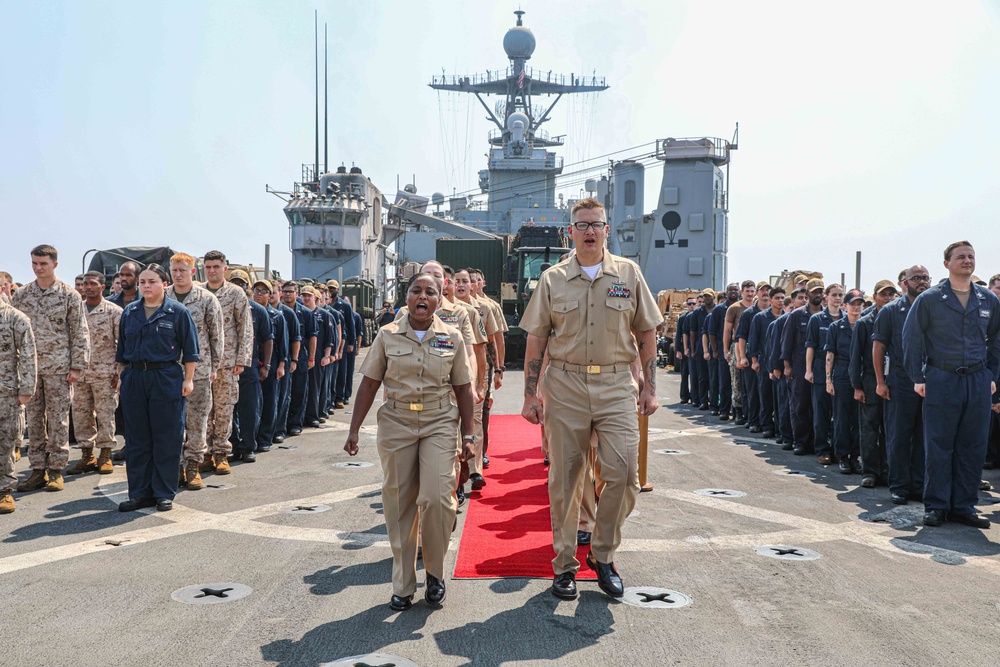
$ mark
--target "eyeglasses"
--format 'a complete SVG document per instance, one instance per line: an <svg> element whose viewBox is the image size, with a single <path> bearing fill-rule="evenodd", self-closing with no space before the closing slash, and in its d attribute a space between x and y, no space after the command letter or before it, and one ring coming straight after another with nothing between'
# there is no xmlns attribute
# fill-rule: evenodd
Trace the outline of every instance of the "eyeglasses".
<svg viewBox="0 0 1000 667"><path fill-rule="evenodd" d="M604 221L596 221L591 223L583 222L578 222L572 223L576 230L580 231L585 232L589 229L593 229L595 232L601 230L608 224Z"/></svg>
<svg viewBox="0 0 1000 667"><path fill-rule="evenodd" d="M686 305L689 306L694 306L697 304L694 302L687 302Z"/></svg>
<svg viewBox="0 0 1000 667"><path fill-rule="evenodd" d="M296 290L292 289L284 289L280 291L284 294L296 294L297 292Z"/></svg>
<svg viewBox="0 0 1000 667"><path fill-rule="evenodd" d="M928 275L919 275L915 276L912 276L906 279L909 281L920 282L930 282L932 278Z"/></svg>
<svg viewBox="0 0 1000 667"><path fill-rule="evenodd" d="M259 288L256 288L252 291L256 294L272 294L271 290Z"/></svg>

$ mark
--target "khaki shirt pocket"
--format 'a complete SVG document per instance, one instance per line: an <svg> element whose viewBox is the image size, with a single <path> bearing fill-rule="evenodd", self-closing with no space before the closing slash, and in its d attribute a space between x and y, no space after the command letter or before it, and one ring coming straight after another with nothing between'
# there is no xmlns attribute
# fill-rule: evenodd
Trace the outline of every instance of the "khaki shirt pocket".
<svg viewBox="0 0 1000 667"><path fill-rule="evenodd" d="M431 376L439 379L441 386L451 386L450 376L456 353L452 350L436 348L430 348L429 361L428 365Z"/></svg>
<svg viewBox="0 0 1000 667"><path fill-rule="evenodd" d="M407 376L415 373L413 351L411 347L388 347L386 351L387 364L386 371L386 377L390 376L397 381Z"/></svg>
<svg viewBox="0 0 1000 667"><path fill-rule="evenodd" d="M630 329L633 315L633 302L630 298L607 297L605 302L606 308L606 327L608 331L617 332Z"/></svg>
<svg viewBox="0 0 1000 667"><path fill-rule="evenodd" d="M551 306L551 318L555 332L560 333L567 331L571 332L578 331L583 325L582 321L583 317L580 307L580 300L570 300L566 301L553 302Z"/></svg>

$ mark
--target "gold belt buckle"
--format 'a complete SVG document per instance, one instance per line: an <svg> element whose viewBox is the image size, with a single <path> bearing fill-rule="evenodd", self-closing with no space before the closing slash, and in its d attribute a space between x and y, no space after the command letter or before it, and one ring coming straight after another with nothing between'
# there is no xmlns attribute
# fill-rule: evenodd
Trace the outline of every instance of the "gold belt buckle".
<svg viewBox="0 0 1000 667"><path fill-rule="evenodd" d="M422 403L410 403L409 406L409 410L412 411L423 411L424 407Z"/></svg>
<svg viewBox="0 0 1000 667"><path fill-rule="evenodd" d="M601 371L601 366L597 365L591 365L586 368L587 374L599 374Z"/></svg>

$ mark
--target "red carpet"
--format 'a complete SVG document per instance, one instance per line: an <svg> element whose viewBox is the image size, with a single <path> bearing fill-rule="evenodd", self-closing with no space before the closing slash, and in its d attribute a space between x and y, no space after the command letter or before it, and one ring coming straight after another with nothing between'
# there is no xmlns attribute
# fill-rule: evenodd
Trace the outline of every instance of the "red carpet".
<svg viewBox="0 0 1000 667"><path fill-rule="evenodd" d="M484 473L488 484L480 491L471 493L465 508L467 513L453 577L458 579L520 577L553 578L551 561L554 557L546 480L547 470L542 461L540 426L530 424L519 415L490 415L489 457L492 465ZM585 565L585 558L589 547L580 547L576 558L582 563L577 579L596 579L596 574Z"/></svg>

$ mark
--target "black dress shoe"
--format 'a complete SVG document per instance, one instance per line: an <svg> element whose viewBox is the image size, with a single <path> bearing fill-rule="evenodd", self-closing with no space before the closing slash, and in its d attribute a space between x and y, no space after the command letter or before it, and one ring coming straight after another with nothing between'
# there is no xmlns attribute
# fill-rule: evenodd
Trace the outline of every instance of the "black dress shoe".
<svg viewBox="0 0 1000 667"><path fill-rule="evenodd" d="M722 422L728 421L731 419L731 415L727 412L722 412L720 415L720 421L724 421Z"/></svg>
<svg viewBox="0 0 1000 667"><path fill-rule="evenodd" d="M287 437L292 437L300 435L303 431L303 429L301 428L295 427L297 428L293 428L288 431Z"/></svg>
<svg viewBox="0 0 1000 667"><path fill-rule="evenodd" d="M279 435L275 435L272 440L272 444L280 444L285 441L285 436Z"/></svg>
<svg viewBox="0 0 1000 667"><path fill-rule="evenodd" d="M908 505L908 499L907 494L903 493L891 493L891 503L898 505Z"/></svg>
<svg viewBox="0 0 1000 667"><path fill-rule="evenodd" d="M487 455L483 455L482 460L483 467L484 469L489 467L490 465L490 461L488 456Z"/></svg>
<svg viewBox="0 0 1000 667"><path fill-rule="evenodd" d="M114 462L123 462L126 460L124 448L115 450L111 452L111 460Z"/></svg>
<svg viewBox="0 0 1000 667"><path fill-rule="evenodd" d="M924 514L923 521L923 525L935 527L943 525L945 518L945 512L942 510L929 510Z"/></svg>
<svg viewBox="0 0 1000 667"><path fill-rule="evenodd" d="M705 403L704 403L700 405L698 409L702 411L706 411L710 409L710 408L709 404Z"/></svg>
<svg viewBox="0 0 1000 667"><path fill-rule="evenodd" d="M860 459L855 456L850 457L850 462L851 468L853 473L857 474L861 474L863 472L863 468Z"/></svg>
<svg viewBox="0 0 1000 667"><path fill-rule="evenodd" d="M793 443L789 441L783 441L781 449L785 451L792 451L794 447Z"/></svg>
<svg viewBox="0 0 1000 667"><path fill-rule="evenodd" d="M173 509L173 504L171 499L159 499L156 503L156 509L161 512L169 511Z"/></svg>
<svg viewBox="0 0 1000 667"><path fill-rule="evenodd" d="M312 420L305 423L305 426L312 428L319 428L321 424L318 420Z"/></svg>
<svg viewBox="0 0 1000 667"><path fill-rule="evenodd" d="M806 455L810 453L806 447L793 447L793 451L792 449L794 455L799 456Z"/></svg>
<svg viewBox="0 0 1000 667"><path fill-rule="evenodd" d="M543 460L543 465L545 466L549 466L550 464L549 458L546 455Z"/></svg>
<svg viewBox="0 0 1000 667"><path fill-rule="evenodd" d="M850 461L847 457L842 457L838 463L839 469L842 474L852 474L852 470L851 466Z"/></svg>
<svg viewBox="0 0 1000 667"><path fill-rule="evenodd" d="M783 438L779 435L779 436L775 438L775 443L779 445L784 444L784 442Z"/></svg>
<svg viewBox="0 0 1000 667"><path fill-rule="evenodd" d="M389 607L395 611L404 611L409 609L412 605L412 595L403 597L401 596L393 595L390 600Z"/></svg>
<svg viewBox="0 0 1000 667"><path fill-rule="evenodd" d="M775 438L775 432L771 430L766 430L762 432L762 438L767 439L771 439Z"/></svg>
<svg viewBox="0 0 1000 667"><path fill-rule="evenodd" d="M255 452L249 451L243 451L242 454L242 463L253 463L257 460Z"/></svg>
<svg viewBox="0 0 1000 667"><path fill-rule="evenodd" d="M592 533L587 531L578 530L577 535L577 545L582 546L591 544Z"/></svg>
<svg viewBox="0 0 1000 667"><path fill-rule="evenodd" d="M227 458L229 463L234 463L243 460L244 453L238 450L234 450Z"/></svg>
<svg viewBox="0 0 1000 667"><path fill-rule="evenodd" d="M624 589L622 580L613 563L605 564L598 562L592 553L588 553L587 560L587 564L598 574L598 584L602 591L612 597L619 598L624 595Z"/></svg>
<svg viewBox="0 0 1000 667"><path fill-rule="evenodd" d="M969 514L963 513L949 512L947 518L950 521L982 529L989 529L991 524L988 518L974 513Z"/></svg>
<svg viewBox="0 0 1000 667"><path fill-rule="evenodd" d="M446 593L444 582L428 573L426 574L426 588L424 597L426 602L433 606L438 606L444 601Z"/></svg>
<svg viewBox="0 0 1000 667"><path fill-rule="evenodd" d="M470 476L471 486L472 490L480 490L486 485L486 481L481 474L474 473Z"/></svg>
<svg viewBox="0 0 1000 667"><path fill-rule="evenodd" d="M861 486L865 488L874 488L876 484L876 476L867 475L862 478Z"/></svg>
<svg viewBox="0 0 1000 667"><path fill-rule="evenodd" d="M761 428L758 426L750 426L748 430L752 433L761 433Z"/></svg>
<svg viewBox="0 0 1000 667"><path fill-rule="evenodd" d="M321 417L317 420L320 424L325 423L327 422L327 418L325 417Z"/></svg>
<svg viewBox="0 0 1000 667"><path fill-rule="evenodd" d="M466 495L463 487L459 486L456 491L457 505L458 507L462 507L466 501Z"/></svg>
<svg viewBox="0 0 1000 667"><path fill-rule="evenodd" d="M577 587L575 579L575 573L571 572L565 572L555 577L551 589L554 596L564 600L573 600L577 598Z"/></svg>
<svg viewBox="0 0 1000 667"><path fill-rule="evenodd" d="M257 453L265 453L271 451L271 446L258 446L256 452Z"/></svg>
<svg viewBox="0 0 1000 667"><path fill-rule="evenodd" d="M721 414L719 410L714 409L712 410L711 411L711 415L714 416L720 416Z"/></svg>
<svg viewBox="0 0 1000 667"><path fill-rule="evenodd" d="M152 507L156 506L157 502L154 498L143 498L139 499L129 499L119 504L118 509L121 512L128 512L135 511L139 509Z"/></svg>

